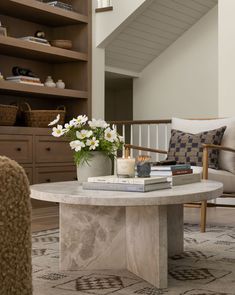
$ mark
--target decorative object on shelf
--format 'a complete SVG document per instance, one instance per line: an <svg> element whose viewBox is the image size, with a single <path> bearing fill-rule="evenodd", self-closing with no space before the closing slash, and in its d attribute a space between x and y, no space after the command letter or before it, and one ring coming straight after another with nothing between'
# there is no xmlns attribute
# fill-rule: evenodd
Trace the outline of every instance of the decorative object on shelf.
<svg viewBox="0 0 235 295"><path fill-rule="evenodd" d="M66 3L59 1L55 1L48 0L44 1L44 2L51 6L57 7L60 8L67 10L73 11L73 8L71 4Z"/></svg>
<svg viewBox="0 0 235 295"><path fill-rule="evenodd" d="M30 42L43 45L47 46L51 46L49 42L48 41L48 40L42 38L38 38L33 36L26 36L24 37L20 37L19 39Z"/></svg>
<svg viewBox="0 0 235 295"><path fill-rule="evenodd" d="M104 8L112 6L111 0L97 0L97 8Z"/></svg>
<svg viewBox="0 0 235 295"><path fill-rule="evenodd" d="M6 28L2 26L1 21L0 24L0 36L7 36L7 29Z"/></svg>
<svg viewBox="0 0 235 295"><path fill-rule="evenodd" d="M55 137L65 136L70 139L70 146L73 151L74 149L74 158L77 165L77 174L79 183L87 181L87 177L96 176L110 175L112 166L111 163L111 159L114 159L117 151L123 147L123 138L117 133L115 128L110 126L106 121L93 119L89 121L87 115L81 115L76 118L74 118L63 126L59 124L57 127L53 127L52 134ZM55 119L50 125L55 125L58 123Z"/></svg>
<svg viewBox="0 0 235 295"><path fill-rule="evenodd" d="M5 79L4 78L4 77L0 71L0 81Z"/></svg>
<svg viewBox="0 0 235 295"><path fill-rule="evenodd" d="M30 69L23 68L16 66L15 65L12 69L12 74L15 76L25 76L29 77L38 78Z"/></svg>
<svg viewBox="0 0 235 295"><path fill-rule="evenodd" d="M137 159L137 176L141 178L143 178L150 177L151 169L151 165L150 161L151 157L149 156L139 156Z"/></svg>
<svg viewBox="0 0 235 295"><path fill-rule="evenodd" d="M117 158L117 173L118 177L127 178L136 176L135 175L135 159L130 157L126 158L122 157L124 158Z"/></svg>
<svg viewBox="0 0 235 295"><path fill-rule="evenodd" d="M22 111L23 115L26 126L31 127L35 127L44 128L48 127L48 124L54 119L56 114L57 116L57 120L59 124L64 124L65 118L66 110L65 106L60 106L55 110L32 110L30 106L27 102L25 102L20 105L21 113Z"/></svg>
<svg viewBox="0 0 235 295"><path fill-rule="evenodd" d="M7 81L23 84L38 86L44 86L43 82L42 84L40 80L40 79L35 77L31 77L20 75L18 76L11 76L6 78Z"/></svg>
<svg viewBox="0 0 235 295"><path fill-rule="evenodd" d="M46 37L46 35L44 31L39 31L41 30L37 31L36 31L34 35L34 37L42 39L45 39Z"/></svg>
<svg viewBox="0 0 235 295"><path fill-rule="evenodd" d="M61 80L63 79L59 79L56 83L56 87L60 89L64 89L65 87L65 83Z"/></svg>
<svg viewBox="0 0 235 295"><path fill-rule="evenodd" d="M12 105L6 105L0 104L0 126L13 126L15 124L18 110L18 106Z"/></svg>
<svg viewBox="0 0 235 295"><path fill-rule="evenodd" d="M56 84L53 80L51 76L48 76L44 84L46 87L55 88L56 86Z"/></svg>
<svg viewBox="0 0 235 295"><path fill-rule="evenodd" d="M73 45L71 40L51 40L50 43L52 46L60 48L69 50L70 48L71 50Z"/></svg>

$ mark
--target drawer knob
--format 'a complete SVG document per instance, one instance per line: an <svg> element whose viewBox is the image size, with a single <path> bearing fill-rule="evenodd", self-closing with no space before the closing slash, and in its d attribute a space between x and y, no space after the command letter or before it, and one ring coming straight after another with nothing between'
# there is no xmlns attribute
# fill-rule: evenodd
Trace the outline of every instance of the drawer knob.
<svg viewBox="0 0 235 295"><path fill-rule="evenodd" d="M51 182L51 179L46 179L46 182L49 182L47 183Z"/></svg>
<svg viewBox="0 0 235 295"><path fill-rule="evenodd" d="M20 152L22 150L19 146L16 150Z"/></svg>
<svg viewBox="0 0 235 295"><path fill-rule="evenodd" d="M49 147L46 148L47 151L51 151L51 148Z"/></svg>

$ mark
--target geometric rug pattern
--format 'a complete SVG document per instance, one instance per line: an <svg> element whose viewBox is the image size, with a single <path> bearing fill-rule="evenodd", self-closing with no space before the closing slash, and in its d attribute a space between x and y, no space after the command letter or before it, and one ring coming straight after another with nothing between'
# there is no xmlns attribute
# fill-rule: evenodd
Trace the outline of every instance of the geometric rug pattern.
<svg viewBox="0 0 235 295"><path fill-rule="evenodd" d="M61 272L59 269L59 229L51 230L34 233L32 238L33 242L32 256L33 258L33 275L34 295L139 295L235 295L235 228L228 226L207 226L207 233L199 233L199 226L195 224L185 224L184 236L185 242L185 249L184 253L169 258L168 289L158 289L129 272L125 270L115 271L106 270L100 271L71 271Z"/></svg>

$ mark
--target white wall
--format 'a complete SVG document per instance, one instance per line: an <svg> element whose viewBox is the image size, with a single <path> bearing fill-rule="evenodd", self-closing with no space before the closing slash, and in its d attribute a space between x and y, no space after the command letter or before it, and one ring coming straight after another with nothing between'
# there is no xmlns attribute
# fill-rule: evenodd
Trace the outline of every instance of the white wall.
<svg viewBox="0 0 235 295"><path fill-rule="evenodd" d="M142 72L141 77L134 80L134 119L150 119L171 118L172 116L185 117L216 117L218 114L218 76L218 18L217 7L215 7L197 23L191 28L166 50Z"/></svg>
<svg viewBox="0 0 235 295"><path fill-rule="evenodd" d="M104 100L105 94L104 96L105 86L105 50L101 48L97 48L95 40L96 36L96 15L95 10L96 4L96 0L93 0L92 5L93 3L92 16L92 117L99 119L103 119L104 117L104 108L105 108Z"/></svg>
<svg viewBox="0 0 235 295"><path fill-rule="evenodd" d="M101 13L97 13L95 21L96 21L96 44L97 46L107 38L120 24L142 4L147 0L112 0L113 11Z"/></svg>
<svg viewBox="0 0 235 295"><path fill-rule="evenodd" d="M235 116L235 19L234 15L235 7L235 0L223 0L219 2L219 115L222 117L231 116Z"/></svg>

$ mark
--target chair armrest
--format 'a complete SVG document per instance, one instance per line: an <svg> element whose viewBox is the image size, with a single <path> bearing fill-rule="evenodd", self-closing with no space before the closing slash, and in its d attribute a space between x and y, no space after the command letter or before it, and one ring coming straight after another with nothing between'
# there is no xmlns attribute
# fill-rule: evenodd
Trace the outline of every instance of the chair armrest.
<svg viewBox="0 0 235 295"><path fill-rule="evenodd" d="M167 151L163 150L148 148L134 145L128 144L126 144L124 145L125 149L125 157L131 156L130 155L130 149L134 149L137 150L150 152L163 154L167 154Z"/></svg>
<svg viewBox="0 0 235 295"><path fill-rule="evenodd" d="M208 179L208 161L209 149L216 149L225 151L234 152L235 154L235 149L218 145L210 144L204 144L202 145L203 147L203 179Z"/></svg>
<svg viewBox="0 0 235 295"><path fill-rule="evenodd" d="M203 144L202 147L203 145L203 149L218 149L220 150L234 152L235 154L235 149L231 148L218 145L210 144Z"/></svg>

